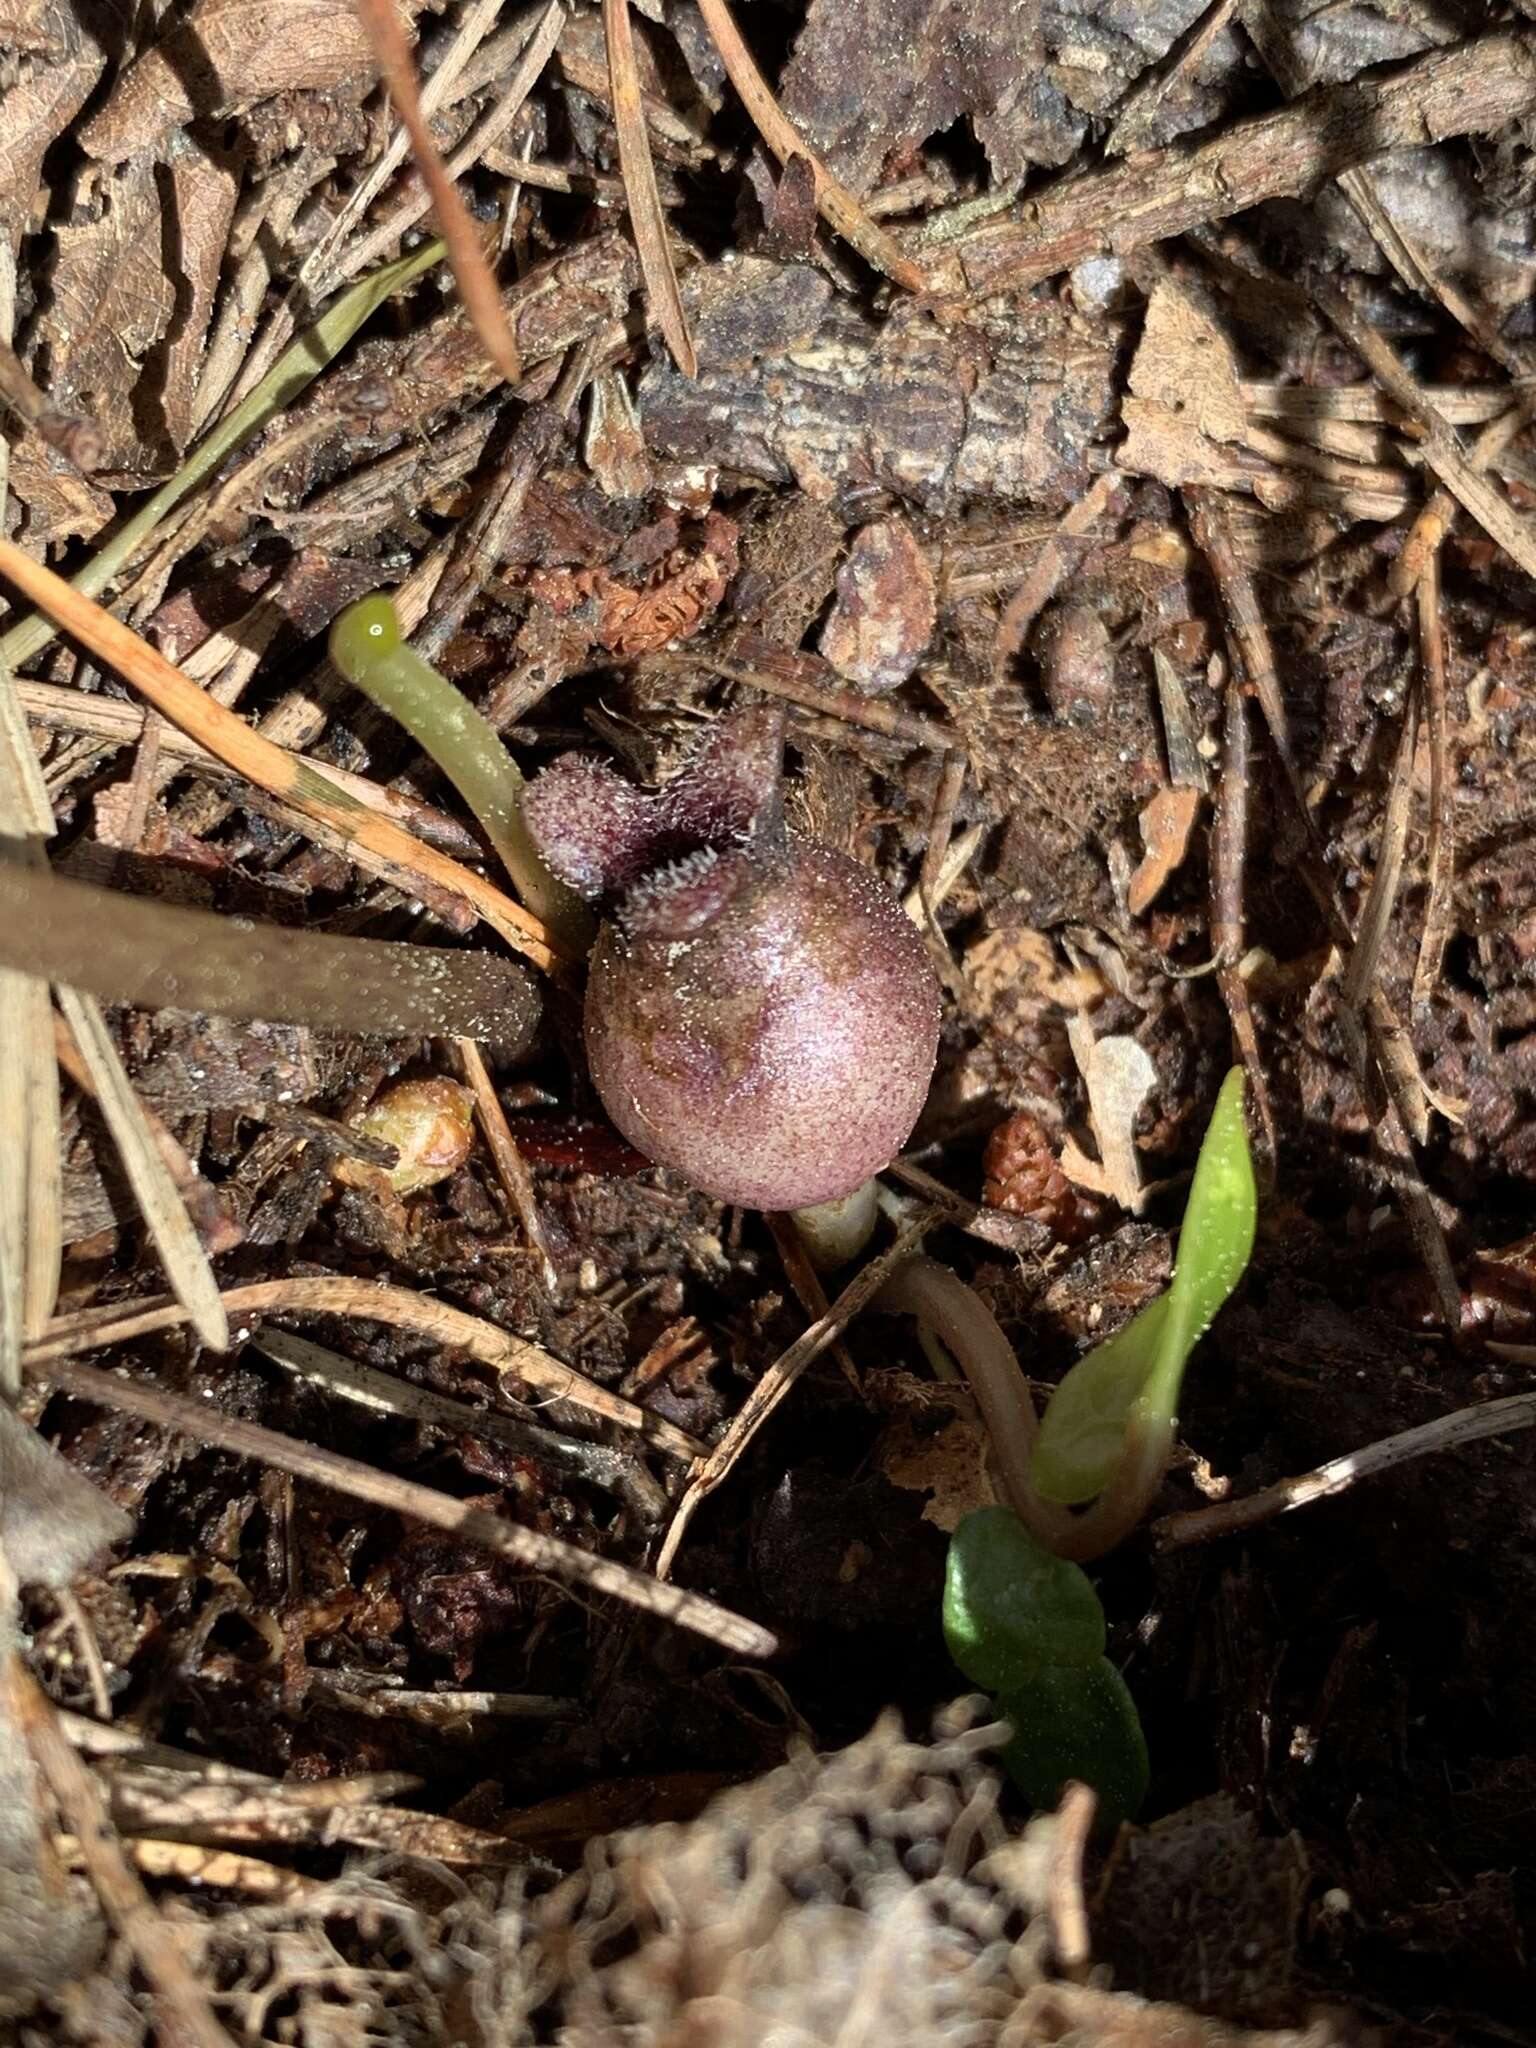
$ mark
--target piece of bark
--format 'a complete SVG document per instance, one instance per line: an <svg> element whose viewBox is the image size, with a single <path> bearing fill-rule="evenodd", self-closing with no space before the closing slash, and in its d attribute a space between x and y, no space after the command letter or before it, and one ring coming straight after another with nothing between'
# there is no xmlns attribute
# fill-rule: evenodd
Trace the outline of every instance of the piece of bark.
<svg viewBox="0 0 1536 2048"><path fill-rule="evenodd" d="M708 463L774 484L796 482L813 498L826 502L849 487L883 488L932 510L966 499L994 497L1062 509L1082 494L1091 479L1093 445L1107 429L1111 413L1114 334L1105 322L1091 328L1058 302L1047 300L1014 308L1010 326L976 347L970 334L951 334L920 314L894 319L878 330L844 307L830 308L812 340L790 351L724 370L706 366L693 383L660 365L642 379L640 398L652 451L684 463Z"/></svg>

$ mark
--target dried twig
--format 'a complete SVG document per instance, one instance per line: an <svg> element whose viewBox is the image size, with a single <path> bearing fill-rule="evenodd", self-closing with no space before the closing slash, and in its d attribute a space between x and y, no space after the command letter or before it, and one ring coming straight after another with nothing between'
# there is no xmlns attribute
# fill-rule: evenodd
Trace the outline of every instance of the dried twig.
<svg viewBox="0 0 1536 2048"><path fill-rule="evenodd" d="M0 970L0 1398L14 1395L19 1385L19 1348L24 1336L36 1335L54 1309L62 1260L62 1145L49 990L46 981L20 970ZM51 802L7 665L0 656L0 841L7 842L9 857L36 867L55 828ZM14 322L16 262L8 244L0 247L0 342L8 342ZM9 473L9 443L0 435L0 525L4 524Z"/></svg>
<svg viewBox="0 0 1536 2048"><path fill-rule="evenodd" d="M15 966L0 968L0 1394L14 1394L19 1382L19 1350L24 1336L36 1335L54 1309L63 1245L60 1126L57 1077L52 1045L52 1013L47 979ZM53 817L8 674L0 664L0 839L10 842L14 860L37 866L42 840L53 833Z"/></svg>
<svg viewBox="0 0 1536 2048"><path fill-rule="evenodd" d="M479 233L444 166L422 106L420 89L401 17L391 0L354 0L383 77L409 136L418 171L429 192L462 301L489 358L509 383L516 384L522 374L521 357L493 275L482 251Z"/></svg>
<svg viewBox="0 0 1536 2048"><path fill-rule="evenodd" d="M1160 1518L1151 1528L1155 1540L1162 1549L1177 1548L1247 1529L1283 1513L1345 1491L1355 1483L1410 1460L1480 1440L1536 1426L1536 1393L1524 1393L1469 1407L1399 1433L1331 1461L1302 1476L1284 1479L1249 1496Z"/></svg>
<svg viewBox="0 0 1536 2048"><path fill-rule="evenodd" d="M981 846L989 828L988 823L978 821L949 843L933 874L912 887L903 898L903 907L907 915L922 929L928 929L932 915L942 907ZM964 761L965 757L955 755L951 759Z"/></svg>
<svg viewBox="0 0 1536 2048"><path fill-rule="evenodd" d="M647 134L628 0L601 0L614 120L627 205L651 309L680 372L690 378L697 376L697 357L680 295Z"/></svg>
<svg viewBox="0 0 1536 2048"><path fill-rule="evenodd" d="M445 165L447 177L455 182L483 161L493 169L502 153L494 146L516 119L555 48L567 17L557 0L550 0L514 74ZM384 255L420 218L432 203L426 193L405 200L399 208L359 242L346 249L334 268L340 278L351 278ZM513 158L517 174L524 182L571 190L571 181L538 165L527 165Z"/></svg>
<svg viewBox="0 0 1536 2048"><path fill-rule="evenodd" d="M7 341L0 334L0 401L78 471L89 472L101 462L105 444L100 429L89 419L62 413L52 406L46 394L37 387ZM10 321L7 317L4 330L9 333Z"/></svg>
<svg viewBox="0 0 1536 2048"><path fill-rule="evenodd" d="M938 921L939 885L952 839L954 826L968 771L967 756L956 751L942 757L917 886L918 898L927 924L935 941L947 949Z"/></svg>
<svg viewBox="0 0 1536 2048"><path fill-rule="evenodd" d="M272 1328L253 1340L256 1349L295 1376L363 1409L408 1420L456 1438L483 1438L604 1490L630 1496L645 1494L649 1508L656 1509L662 1497L631 1454L566 1436L511 1416L449 1397L365 1365L291 1333Z"/></svg>
<svg viewBox="0 0 1536 2048"><path fill-rule="evenodd" d="M553 1293L559 1282L538 1208L532 1177L521 1154L475 1039L460 1036L453 1043L466 1081L475 1096L477 1117L504 1191L539 1262L546 1289Z"/></svg>
<svg viewBox="0 0 1536 2048"><path fill-rule="evenodd" d="M816 1321L830 1314L830 1304L820 1276L808 1256L805 1243L792 1215L782 1212L765 1212L764 1218L790 1285L802 1309ZM844 1341L840 1337L831 1345L832 1356L855 1394L862 1393L858 1370Z"/></svg>
<svg viewBox="0 0 1536 2048"><path fill-rule="evenodd" d="M1018 654L1038 616L1054 594L1073 563L1075 552L1066 543L1085 540L1111 505L1125 478L1114 469L1105 471L1068 510L1037 555L1022 583L1007 604L998 622L993 647L993 673L1000 677Z"/></svg>
<svg viewBox="0 0 1536 2048"><path fill-rule="evenodd" d="M1036 283L1106 250L1123 254L1252 207L1266 199L1308 193L1339 172L1400 147L1471 133L1493 133L1536 108L1536 40L1528 31L1477 37L1350 82L1317 88L1281 111L1230 124L1205 143L1178 142L1099 172L1072 173L1011 209L1007 220L979 228L955 244L955 288L981 298Z"/></svg>
<svg viewBox="0 0 1536 2048"><path fill-rule="evenodd" d="M1043 1254L1054 1241L1049 1227L1034 1218L970 1201L909 1160L897 1158L884 1170L887 1175L908 1187L934 1209L947 1225L957 1228L981 1242L1018 1253Z"/></svg>
<svg viewBox="0 0 1536 2048"><path fill-rule="evenodd" d="M1342 953L1354 948L1355 932L1338 894L1292 751L1273 648L1251 577L1234 542L1222 493L1188 486L1184 493L1195 535L1209 563L1226 612L1229 640L1238 673L1252 686L1262 708L1304 842L1300 873ZM1354 1011L1343 1005L1339 1013L1359 1088L1368 1104L1373 1102L1366 1052L1367 1044L1386 1089L1386 1104L1378 1125L1378 1144L1449 1328L1460 1328L1460 1294L1444 1234L1415 1159L1409 1133L1422 1140L1427 1130L1427 1096L1410 1043L1383 989L1373 985L1365 998L1366 1032L1362 1037Z"/></svg>
<svg viewBox="0 0 1536 2048"><path fill-rule="evenodd" d="M128 680L163 715L247 779L387 862L408 894L418 876L466 900L508 943L548 971L558 957L542 924L488 881L417 841L388 819L363 811L333 783L301 763L195 687L140 636L6 540L0 539L0 571L102 661Z"/></svg>
<svg viewBox="0 0 1536 2048"><path fill-rule="evenodd" d="M198 1444L222 1449L378 1507L440 1528L527 1570L621 1600L646 1613L694 1631L741 1657L772 1656L778 1643L770 1631L698 1595L665 1585L638 1571L580 1549L424 1486L242 1420L220 1415L207 1404L66 1359L55 1359L28 1367L72 1395L185 1434Z"/></svg>
<svg viewBox="0 0 1536 2048"><path fill-rule="evenodd" d="M791 1390L805 1369L840 1336L854 1317L871 1301L893 1271L912 1255L924 1232L933 1226L933 1215L925 1210L886 1250L864 1267L844 1289L826 1315L817 1319L766 1370L718 1444L695 1464L654 1566L659 1579L667 1579L690 1521L703 1501L725 1481L753 1438Z"/></svg>
<svg viewBox="0 0 1536 2048"><path fill-rule="evenodd" d="M1426 1001L1439 978L1445 952L1454 924L1455 841L1446 668L1440 597L1440 560L1438 550L1431 552L1416 590L1422 686L1430 755L1429 824L1427 858L1429 885L1419 952L1413 980L1412 1001L1416 1007Z"/></svg>
<svg viewBox="0 0 1536 2048"><path fill-rule="evenodd" d="M808 164L813 179L817 209L826 222L877 269L910 291L923 291L929 278L921 266L905 255L891 237L872 220L857 200L834 176L801 137L783 113L743 39L726 0L699 0L700 11L733 86L771 153L786 167L797 156Z"/></svg>
<svg viewBox="0 0 1536 2048"><path fill-rule="evenodd" d="M1460 504L1528 575L1536 574L1536 534L1473 462L1450 427L1392 349L1343 294L1329 284L1316 283L1310 293L1318 306L1393 398L1424 432L1420 445L1424 459Z"/></svg>
<svg viewBox="0 0 1536 2048"><path fill-rule="evenodd" d="M1381 955L1400 885L1412 805L1413 769L1418 733L1417 701L1410 696L1405 706L1373 877L1359 921L1357 937L1343 975L1342 1000L1357 1011L1363 1008L1376 981Z"/></svg>
<svg viewBox="0 0 1536 2048"><path fill-rule="evenodd" d="M1223 756L1211 843L1212 896L1210 934L1218 988L1227 1009L1235 1041L1250 1084L1263 1135L1259 1164L1266 1194L1274 1187L1278 1147L1274 1114L1247 988L1240 971L1245 935L1245 883L1250 782L1248 721L1242 687L1234 675L1228 679L1225 707Z"/></svg>
<svg viewBox="0 0 1536 2048"><path fill-rule="evenodd" d="M352 189L299 268L298 283L311 290L355 273L381 254L425 212L432 202L432 194L425 189L405 203L376 233L349 247L340 262L335 255L401 165L412 144L403 120L377 159ZM478 138L475 156L486 146L491 117L498 135L516 116L550 55L565 19L559 0L553 0L533 27L514 78L496 96L492 111L447 166L448 177L455 180L468 166L460 161L467 146ZM458 100L463 73L501 12L501 0L477 0L464 11L451 41L420 90L420 112L428 121Z"/></svg>
<svg viewBox="0 0 1536 2048"><path fill-rule="evenodd" d="M690 1434L590 1381L540 1347L435 1298L403 1288L342 1275L297 1275L278 1281L254 1283L226 1290L221 1299L232 1318L277 1313L317 1313L359 1318L410 1330L439 1345L458 1349L496 1371L639 1435L656 1448L690 1460L701 1454L703 1446ZM81 1351L180 1326L188 1319L184 1308L160 1296L128 1304L116 1304L54 1319L44 1336L26 1347L27 1367L38 1372Z"/></svg>
<svg viewBox="0 0 1536 2048"><path fill-rule="evenodd" d="M1239 0L1210 0L1204 11L1172 44L1163 57L1142 75L1121 102L1114 126L1104 144L1105 156L1127 155L1141 146L1141 140L1167 93L1181 73L1196 66L1236 12Z"/></svg>
<svg viewBox="0 0 1536 2048"><path fill-rule="evenodd" d="M722 646L656 657L656 668L707 669L737 682L746 683L809 710L915 746L944 751L964 748L959 733L935 720L906 712L877 699L867 698L835 681L835 673L824 660L809 653L785 650L754 634L738 634Z"/></svg>

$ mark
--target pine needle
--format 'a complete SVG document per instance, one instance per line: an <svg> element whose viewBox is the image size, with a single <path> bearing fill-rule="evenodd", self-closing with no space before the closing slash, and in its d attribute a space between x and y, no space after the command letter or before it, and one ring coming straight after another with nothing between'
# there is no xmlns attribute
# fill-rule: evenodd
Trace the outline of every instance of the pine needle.
<svg viewBox="0 0 1536 2048"><path fill-rule="evenodd" d="M521 358L494 277L482 251L478 231L443 164L422 106L420 90L406 35L393 0L356 0L357 10L370 41L384 81L409 136L418 171L430 194L462 302L490 359L509 383L515 384L522 375Z"/></svg>
<svg viewBox="0 0 1536 2048"><path fill-rule="evenodd" d="M628 210L651 310L680 371L690 379L697 375L697 358L680 295L648 140L628 0L604 0L602 9L614 119Z"/></svg>

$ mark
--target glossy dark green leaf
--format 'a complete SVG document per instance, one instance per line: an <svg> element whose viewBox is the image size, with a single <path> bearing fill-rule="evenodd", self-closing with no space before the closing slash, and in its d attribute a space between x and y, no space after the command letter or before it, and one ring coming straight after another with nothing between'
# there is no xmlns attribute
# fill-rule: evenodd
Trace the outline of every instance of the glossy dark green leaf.
<svg viewBox="0 0 1536 2048"><path fill-rule="evenodd" d="M947 1645L956 1664L971 1682L997 1692L1018 1684L1044 1665L1090 1665L1103 1656L1106 1637L1102 1608L1090 1581L1080 1567L1047 1552L1012 1511L998 1507L976 1510L964 1518L950 1539L942 1617Z"/></svg>
<svg viewBox="0 0 1536 2048"><path fill-rule="evenodd" d="M1054 1806L1069 1779L1090 1784L1098 1798L1096 1828L1106 1831L1135 1816L1144 1801L1149 1783L1149 1756L1137 1709L1119 1671L1104 1657L1081 1667L1046 1666L1017 1686L999 1694L998 1706L1016 1731L999 1756L1004 1768L1031 1804L1039 1809Z"/></svg>

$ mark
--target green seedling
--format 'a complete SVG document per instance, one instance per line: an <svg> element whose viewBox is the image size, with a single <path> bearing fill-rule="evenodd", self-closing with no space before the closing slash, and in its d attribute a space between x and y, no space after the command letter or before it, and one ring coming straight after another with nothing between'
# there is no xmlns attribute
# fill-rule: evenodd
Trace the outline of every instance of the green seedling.
<svg viewBox="0 0 1536 2048"><path fill-rule="evenodd" d="M1106 1657L1084 1667L1045 1666L1021 1686L998 1695L998 1707L1016 1732L999 1754L1003 1766L1026 1799L1039 1810L1055 1805L1069 1780L1087 1783L1096 1794L1095 1829L1107 1834L1138 1814L1146 1798L1150 1775L1148 1751L1136 1706L1120 1672Z"/></svg>
<svg viewBox="0 0 1536 2048"><path fill-rule="evenodd" d="M405 643L393 602L381 592L348 607L332 626L329 652L342 675L403 727L452 782L476 816L524 903L574 953L586 952L594 933L590 913L575 892L552 875L532 843L522 813L523 777L496 730L447 678Z"/></svg>
<svg viewBox="0 0 1536 2048"><path fill-rule="evenodd" d="M1106 1642L1105 1620L1099 1600L1083 1570L1045 1549L1012 1511L998 1505L971 1511L956 1528L948 1550L943 1611L944 1638L955 1662L973 1682L997 1693L1021 1685L1045 1665L1091 1665L1103 1656Z"/></svg>
<svg viewBox="0 0 1536 2048"><path fill-rule="evenodd" d="M1095 1499L1127 1464L1165 1456L1173 1435L1182 1380L1189 1356L1246 1269L1254 1240L1257 1204L1254 1172L1244 1118L1242 1069L1234 1067L1223 1082L1197 1161L1181 1232L1171 1286L1121 1330L1078 1361L1059 1385L1042 1419L1031 1462L1033 1488L1044 1501L1072 1507Z"/></svg>
<svg viewBox="0 0 1536 2048"><path fill-rule="evenodd" d="M949 1652L967 1678L991 1691L1015 1731L1000 1759L1024 1795L1038 1808L1053 1804L1067 1780L1090 1784L1098 1797L1097 1825L1108 1830L1137 1813L1146 1794L1149 1772L1147 1750L1136 1709L1119 1672L1104 1654L1106 1635L1102 1605L1083 1570L1047 1551L1011 1511L997 1506L974 1511L961 1522L950 1541L942 1618Z"/></svg>

